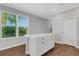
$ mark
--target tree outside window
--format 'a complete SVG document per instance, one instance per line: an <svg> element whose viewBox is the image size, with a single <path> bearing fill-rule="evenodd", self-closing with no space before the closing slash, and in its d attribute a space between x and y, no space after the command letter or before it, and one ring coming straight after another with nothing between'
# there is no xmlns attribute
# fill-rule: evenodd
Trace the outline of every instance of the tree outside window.
<svg viewBox="0 0 79 59"><path fill-rule="evenodd" d="M16 16L17 15L9 14L6 12L2 12L1 18L2 24L2 36L3 38L8 37L15 37L16 35Z"/></svg>

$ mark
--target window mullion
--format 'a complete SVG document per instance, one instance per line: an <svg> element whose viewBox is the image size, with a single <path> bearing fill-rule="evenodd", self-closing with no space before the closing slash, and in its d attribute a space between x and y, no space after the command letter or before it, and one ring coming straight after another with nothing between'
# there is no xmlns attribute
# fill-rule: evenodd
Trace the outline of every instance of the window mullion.
<svg viewBox="0 0 79 59"><path fill-rule="evenodd" d="M2 26L1 15L1 11L0 13L0 36L1 34L0 38L2 38Z"/></svg>
<svg viewBox="0 0 79 59"><path fill-rule="evenodd" d="M19 35L18 24L18 15L16 15L16 37L20 36Z"/></svg>

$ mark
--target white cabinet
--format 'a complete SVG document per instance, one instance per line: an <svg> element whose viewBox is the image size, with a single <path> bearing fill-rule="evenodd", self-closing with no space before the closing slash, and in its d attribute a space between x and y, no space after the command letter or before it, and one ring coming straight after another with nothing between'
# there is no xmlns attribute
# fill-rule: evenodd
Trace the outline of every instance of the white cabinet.
<svg viewBox="0 0 79 59"><path fill-rule="evenodd" d="M78 34L79 36L79 20L76 18L71 18L69 19L65 19L64 22L64 31L63 35L64 35L63 43L69 45L77 47L78 45L78 43L79 39L78 41L79 37Z"/></svg>
<svg viewBox="0 0 79 59"><path fill-rule="evenodd" d="M77 32L76 33L77 27L76 26L77 24L75 19L70 19L72 20L64 20L64 36L63 43L66 44L74 46L76 45L73 43L77 43L74 41L78 40L76 38L77 34L76 36Z"/></svg>
<svg viewBox="0 0 79 59"><path fill-rule="evenodd" d="M54 47L54 39L52 39L53 35L51 34L32 34L34 35L30 35L29 38L29 54L33 56L38 56L42 55ZM28 48L28 47L27 46L27 48ZM27 53L27 52L26 51L26 53Z"/></svg>
<svg viewBox="0 0 79 59"><path fill-rule="evenodd" d="M79 17L77 16L70 17L72 16L66 17L67 16L66 14L64 18L64 16L62 17L63 16L59 16L54 19L53 20L52 24L53 30L52 30L56 37L55 42L58 43L65 44L77 47L78 49L79 47Z"/></svg>

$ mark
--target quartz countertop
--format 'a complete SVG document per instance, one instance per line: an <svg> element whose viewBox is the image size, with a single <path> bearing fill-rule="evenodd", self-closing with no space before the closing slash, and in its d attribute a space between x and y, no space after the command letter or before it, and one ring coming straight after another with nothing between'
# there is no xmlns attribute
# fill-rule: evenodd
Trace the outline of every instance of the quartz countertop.
<svg viewBox="0 0 79 59"><path fill-rule="evenodd" d="M26 35L26 37L33 38L37 38L46 36L53 35L55 34L49 33L42 33L40 34L34 34Z"/></svg>

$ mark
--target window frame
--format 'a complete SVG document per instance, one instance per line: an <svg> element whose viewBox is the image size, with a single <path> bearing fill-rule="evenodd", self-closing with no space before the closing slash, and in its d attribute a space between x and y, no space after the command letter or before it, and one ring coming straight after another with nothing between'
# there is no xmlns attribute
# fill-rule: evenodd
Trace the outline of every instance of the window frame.
<svg viewBox="0 0 79 59"><path fill-rule="evenodd" d="M25 37L27 35L21 36L19 36L19 28L18 24L19 26L18 22L19 18L18 20L18 16L25 16L27 21L28 21L28 29L27 36L29 33L29 16L27 15L28 16L24 15L18 14L10 12L7 11L8 14L16 15L16 36L14 37L9 37L3 38L2 35L2 21L1 20L2 12L3 12L5 11L0 11L0 23L1 35L0 40L3 39L1 40L8 39L9 39L21 37Z"/></svg>

